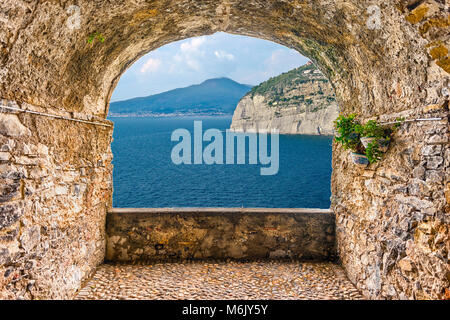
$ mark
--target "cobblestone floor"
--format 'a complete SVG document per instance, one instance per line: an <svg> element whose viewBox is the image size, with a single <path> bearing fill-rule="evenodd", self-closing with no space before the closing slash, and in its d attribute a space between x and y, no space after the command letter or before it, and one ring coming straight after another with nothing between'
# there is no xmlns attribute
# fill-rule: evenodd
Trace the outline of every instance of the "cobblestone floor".
<svg viewBox="0 0 450 320"><path fill-rule="evenodd" d="M332 263L315 263L265 261L261 262L197 262L175 263L159 263L144 265L117 265L105 264L100 266L93 277L85 283L75 299L161 299L165 300L180 299L199 300L257 299L285 300L292 299L364 299L359 292L346 277L341 267Z"/></svg>

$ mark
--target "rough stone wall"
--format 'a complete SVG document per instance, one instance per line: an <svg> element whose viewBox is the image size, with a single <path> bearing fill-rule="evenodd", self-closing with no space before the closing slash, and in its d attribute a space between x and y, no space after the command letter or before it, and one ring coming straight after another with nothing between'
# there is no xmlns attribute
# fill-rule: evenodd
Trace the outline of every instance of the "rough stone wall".
<svg viewBox="0 0 450 320"><path fill-rule="evenodd" d="M106 259L110 261L163 260L192 259L256 259L261 258L327 261L335 259L335 217L329 210L311 209L232 209L224 208L210 209L200 208L178 209L115 209L108 213L106 233L107 237L107 250Z"/></svg>
<svg viewBox="0 0 450 320"><path fill-rule="evenodd" d="M367 297L397 299L442 299L449 296L450 284L450 194L449 104L449 28L448 4L437 1L407 1L397 6L405 15L405 19L419 32L414 41L423 42L425 55L418 53L409 57L412 63L420 62L425 73L424 78L410 88L397 81L386 81L384 89L390 91L387 99L398 104L390 109L376 108L370 114L360 113L360 120L378 119L382 121L392 121L399 117L409 119L441 117L441 121L405 123L394 136L394 142L382 161L365 169L357 169L349 160L348 153L335 145L333 150L332 207L336 215L337 227L338 252L349 277ZM353 111L344 104L342 110L348 112ZM372 91L376 93L377 88L373 86ZM398 62L393 56L393 62Z"/></svg>
<svg viewBox="0 0 450 320"><path fill-rule="evenodd" d="M19 106L4 100L0 100L0 299L33 299L52 298L57 299L70 298L80 286L82 279L89 275L98 264L104 260L105 242L104 228L107 206L110 202L112 175L110 145L112 128L96 126L41 116L12 112L1 107L5 106L18 108ZM22 103L21 108L41 112L46 110Z"/></svg>
<svg viewBox="0 0 450 320"><path fill-rule="evenodd" d="M357 112L362 120L402 112L419 116L430 116L433 109L439 114L448 117L450 57L449 52L449 33L450 19L448 2L440 0L294 0L290 1L272 0L180 0L131 1L109 0L48 1L0 0L0 98L15 101L22 106L27 103L51 112L74 112L86 117L94 115L106 118L109 99L120 76L129 65L148 51L177 40L222 31L268 39L294 48L312 59L333 84L340 109L343 113ZM448 122L423 124L406 124L397 135L393 147L375 171L372 181L366 177L348 163L346 152L335 146L333 165L333 208L337 217L338 239L341 258L350 278L373 298L439 298L449 286L448 257L449 178ZM21 114L21 122L31 131L29 136L8 139L37 144L45 131L49 149L55 145L50 161L72 164L83 158L91 159L108 151L106 145L94 150L81 147L80 152L69 155L66 151L79 146L64 143L76 138L85 146L103 136L79 124L60 126L61 131L55 130L57 120L48 121L38 130L39 119ZM84 201L85 215L69 215L65 200L39 215L47 221L43 226L51 226L60 218L54 229L55 234L80 236L83 230L98 230L88 217L103 219L111 193L92 192L95 196ZM69 296L76 285L59 285L55 279L62 279L70 273L49 257L45 264L55 272L50 273L33 266L36 278L42 279L48 297ZM24 203L23 210L4 209L5 220L16 221L18 215L29 218L28 228L41 225L33 220L33 210L19 198L18 203ZM74 260L84 251L70 250L62 245L50 251L69 262ZM28 282L15 281L17 292L13 293L1 279L2 296L12 297L27 291ZM35 189L34 195L45 208L58 199L57 194L46 199L44 189ZM16 251L17 237L14 230L5 232L6 226L0 232L15 239L7 246L8 254ZM22 264L28 266L39 251L36 246L28 256L22 254ZM5 154L1 175L16 159ZM105 36L105 42L86 40L96 32ZM84 263L94 265L99 259L82 254L87 259ZM46 247L46 236L42 236L37 245ZM87 183L87 187L97 191L98 185ZM70 130L74 135L62 134ZM405 228L409 220L412 227ZM15 182L10 180L12 190Z"/></svg>
<svg viewBox="0 0 450 320"><path fill-rule="evenodd" d="M430 299L443 298L449 289L450 272L449 263L450 241L449 237L450 231L449 198L448 179L450 163L448 107L437 105L431 108L420 108L399 113L380 117L380 121L392 121L398 116L404 116L408 118L444 118L439 121L404 123L394 137L390 148L381 161L364 169L359 168L352 163L348 152L342 151L339 146L334 146L333 166L335 170L332 182L332 206L337 217L337 234L339 254L350 278L369 297L383 297L395 299Z"/></svg>

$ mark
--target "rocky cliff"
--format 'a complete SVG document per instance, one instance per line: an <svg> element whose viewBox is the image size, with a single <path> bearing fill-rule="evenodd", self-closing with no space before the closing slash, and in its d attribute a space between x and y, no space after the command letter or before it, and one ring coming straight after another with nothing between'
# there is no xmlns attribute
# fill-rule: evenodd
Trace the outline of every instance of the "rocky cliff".
<svg viewBox="0 0 450 320"><path fill-rule="evenodd" d="M333 122L339 113L333 90L328 80L313 64L309 63L262 83L254 88L241 99L234 113L231 128L235 131L250 131L277 129L286 134L320 134L329 135L333 134Z"/></svg>

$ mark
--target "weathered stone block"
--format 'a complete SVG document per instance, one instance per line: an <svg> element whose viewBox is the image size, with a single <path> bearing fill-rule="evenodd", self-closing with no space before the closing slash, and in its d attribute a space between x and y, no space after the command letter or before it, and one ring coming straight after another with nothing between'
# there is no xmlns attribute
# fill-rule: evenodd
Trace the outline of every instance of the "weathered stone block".
<svg viewBox="0 0 450 320"><path fill-rule="evenodd" d="M0 163L2 162L6 162L10 160L11 156L9 152L0 152Z"/></svg>
<svg viewBox="0 0 450 320"><path fill-rule="evenodd" d="M0 230L11 225L19 220L23 213L23 209L18 206L20 205L14 204L8 204L0 206Z"/></svg>
<svg viewBox="0 0 450 320"><path fill-rule="evenodd" d="M0 134L2 134L13 137L17 137L29 135L31 134L31 131L22 124L17 116L17 115L10 114L0 113Z"/></svg>
<svg viewBox="0 0 450 320"><path fill-rule="evenodd" d="M19 165L36 166L38 165L38 159L34 158L35 157L31 158L27 156L15 156L14 158L14 162Z"/></svg>
<svg viewBox="0 0 450 320"><path fill-rule="evenodd" d="M435 156L440 154L442 149L442 145L427 145L422 148L422 154L425 156Z"/></svg>
<svg viewBox="0 0 450 320"><path fill-rule="evenodd" d="M19 228L17 227L15 228L10 228L8 231L8 228L5 228L1 231L0 236L0 242L8 242L12 241L16 239L18 234L19 234Z"/></svg>
<svg viewBox="0 0 450 320"><path fill-rule="evenodd" d="M58 195L64 195L68 194L68 187L64 185L59 185L55 187L55 194Z"/></svg>
<svg viewBox="0 0 450 320"><path fill-rule="evenodd" d="M417 167L413 169L413 177L418 179L425 180L425 175L426 169L422 166L417 166Z"/></svg>
<svg viewBox="0 0 450 320"><path fill-rule="evenodd" d="M9 163L5 164L0 164L0 179L9 179L16 180L24 178L27 176L26 171L26 169L22 167L18 167L13 165Z"/></svg>
<svg viewBox="0 0 450 320"><path fill-rule="evenodd" d="M410 195L416 196L422 198L430 195L430 189L427 183L422 180L418 179L414 179L410 182L410 186L408 188Z"/></svg>
<svg viewBox="0 0 450 320"><path fill-rule="evenodd" d="M32 226L23 232L22 236L20 238L21 245L25 250L27 252L31 252L31 250L35 248L39 243L40 239L40 227L38 226Z"/></svg>
<svg viewBox="0 0 450 320"><path fill-rule="evenodd" d="M9 250L6 248L0 248L0 265L8 263L10 261Z"/></svg>
<svg viewBox="0 0 450 320"><path fill-rule="evenodd" d="M0 179L0 203L6 202L11 200L20 196L20 190L21 184L20 180L4 179Z"/></svg>
<svg viewBox="0 0 450 320"><path fill-rule="evenodd" d="M434 156L432 157L428 157L427 162L427 169L438 169L443 163L443 157L439 156Z"/></svg>
<svg viewBox="0 0 450 320"><path fill-rule="evenodd" d="M443 135L437 134L432 136L427 140L428 145L429 144L443 144L448 143L448 137L447 135Z"/></svg>
<svg viewBox="0 0 450 320"><path fill-rule="evenodd" d="M433 170L430 170L426 171L426 182L429 183L442 183L442 182L444 178L444 173L441 171Z"/></svg>

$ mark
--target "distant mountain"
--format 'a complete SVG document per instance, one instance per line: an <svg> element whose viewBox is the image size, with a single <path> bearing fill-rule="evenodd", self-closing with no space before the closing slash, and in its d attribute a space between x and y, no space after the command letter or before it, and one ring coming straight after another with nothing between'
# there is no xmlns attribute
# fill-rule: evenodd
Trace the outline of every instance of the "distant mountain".
<svg viewBox="0 0 450 320"><path fill-rule="evenodd" d="M173 90L145 97L141 97L123 101L114 102L110 104L110 116L138 115L167 114L232 114L240 99L251 90L252 86L241 84L225 77L206 80L200 84Z"/></svg>

